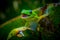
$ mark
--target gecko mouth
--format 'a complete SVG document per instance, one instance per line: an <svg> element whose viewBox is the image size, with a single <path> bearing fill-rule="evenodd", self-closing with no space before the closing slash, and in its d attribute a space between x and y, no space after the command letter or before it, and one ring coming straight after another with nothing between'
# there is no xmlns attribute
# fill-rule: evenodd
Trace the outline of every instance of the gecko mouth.
<svg viewBox="0 0 60 40"><path fill-rule="evenodd" d="M24 14L21 16L26 17L31 16L29 15Z"/></svg>

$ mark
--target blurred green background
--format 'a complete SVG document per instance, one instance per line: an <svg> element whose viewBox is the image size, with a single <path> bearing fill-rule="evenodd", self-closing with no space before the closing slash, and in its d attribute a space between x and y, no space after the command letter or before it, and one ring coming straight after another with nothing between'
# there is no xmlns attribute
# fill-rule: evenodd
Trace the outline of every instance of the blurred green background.
<svg viewBox="0 0 60 40"><path fill-rule="evenodd" d="M21 14L20 12L21 12L21 10L23 10L23 9L34 9L39 7L41 7L47 4L50 4L50 3L59 3L60 2L60 0L2 0L0 1L0 5L2 5L0 6L0 25L9 20L11 20L12 18L14 18L18 16ZM53 22L54 26L55 27L56 31L58 31L58 32L55 32L55 34L54 35L53 34L51 38L49 38L49 40L56 40L56 38L58 38L59 35L60 33L60 30L59 29L60 29L59 25L60 25L60 18L59 17L60 17L60 5L57 6L57 7L55 7L53 9L54 10L54 13L53 12L50 14L50 17ZM19 27L25 24L25 22L24 23L22 23L23 20L20 19L18 19L10 23L11 23L4 26L4 27L0 28L0 32L2 32L0 33L0 38L1 40L6 40L7 37L9 32L14 28L16 28ZM15 39L12 38L12 40L20 40L16 36ZM34 36L33 39L30 40L39 40L37 38L40 38L36 36L36 39L34 39ZM48 37L43 38L43 40L48 40ZM25 39L27 40L30 39L29 36L28 39L25 38L23 40L25 40ZM57 35L55 36L55 35ZM46 38L47 38L47 39Z"/></svg>

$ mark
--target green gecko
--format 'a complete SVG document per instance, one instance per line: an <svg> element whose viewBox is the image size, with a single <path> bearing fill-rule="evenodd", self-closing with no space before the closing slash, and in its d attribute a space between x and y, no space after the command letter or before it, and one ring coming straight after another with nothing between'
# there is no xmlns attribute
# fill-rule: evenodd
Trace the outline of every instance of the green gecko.
<svg viewBox="0 0 60 40"><path fill-rule="evenodd" d="M42 10L40 8L34 9L34 10L26 10L24 9L24 10L22 10L22 12L21 12L21 17L23 20L26 20L26 23L25 23L24 27L15 28L15 29L11 30L11 32L9 33L7 40L9 40L12 36L15 36L15 35L19 37L21 37L24 36L23 31L27 30L28 28L29 30L33 30L34 31L36 29L38 22L43 18L44 18L50 14L47 13L47 10L50 10L47 8L46 13L40 16L38 16L40 10ZM19 34L17 34L19 32ZM50 5L49 8L50 8ZM33 24L33 25L32 25ZM17 34L17 35L16 34ZM19 35L20 34L20 35Z"/></svg>
<svg viewBox="0 0 60 40"><path fill-rule="evenodd" d="M30 28L26 27L18 27L20 28L16 28L12 30L11 31L8 36L7 40L8 40L12 37L15 36L20 37L24 36L23 32L28 29Z"/></svg>

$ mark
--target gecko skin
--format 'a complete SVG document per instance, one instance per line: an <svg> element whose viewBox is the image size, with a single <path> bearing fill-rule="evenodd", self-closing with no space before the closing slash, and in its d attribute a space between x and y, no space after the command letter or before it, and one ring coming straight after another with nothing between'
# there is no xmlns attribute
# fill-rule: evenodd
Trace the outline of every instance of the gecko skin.
<svg viewBox="0 0 60 40"><path fill-rule="evenodd" d="M26 22L24 27L14 28L16 29L11 30L11 31L8 36L7 40L8 40L13 36L14 36L19 32L20 35L24 36L23 31L26 31L24 30L29 29L30 31L30 29L34 31L37 27L37 23L43 18L44 18L49 15L48 12L48 11L51 7L49 5L48 8L44 11L46 11L45 14L44 14L40 16L38 16L38 15L40 8L38 8L34 10L24 10L26 9L22 10L21 14L22 18L22 19L26 19L27 22ZM29 28L26 26L31 26ZM28 19L29 17L30 19L31 20ZM38 12L38 13L37 14L37 12ZM32 26L32 24L33 24L33 25Z"/></svg>

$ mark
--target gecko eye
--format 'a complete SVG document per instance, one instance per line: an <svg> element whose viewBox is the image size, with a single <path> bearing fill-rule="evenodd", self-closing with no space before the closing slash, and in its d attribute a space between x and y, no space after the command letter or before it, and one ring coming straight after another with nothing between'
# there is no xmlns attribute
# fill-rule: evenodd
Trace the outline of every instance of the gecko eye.
<svg viewBox="0 0 60 40"><path fill-rule="evenodd" d="M32 14L32 10L30 10L30 14Z"/></svg>
<svg viewBox="0 0 60 40"><path fill-rule="evenodd" d="M19 33L22 32L20 29L17 34L21 34Z"/></svg>

